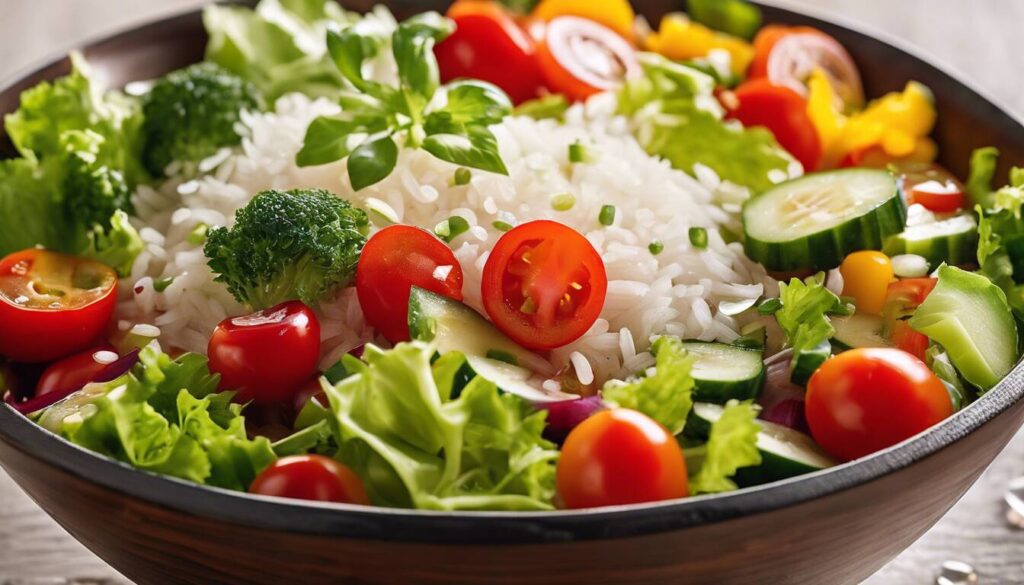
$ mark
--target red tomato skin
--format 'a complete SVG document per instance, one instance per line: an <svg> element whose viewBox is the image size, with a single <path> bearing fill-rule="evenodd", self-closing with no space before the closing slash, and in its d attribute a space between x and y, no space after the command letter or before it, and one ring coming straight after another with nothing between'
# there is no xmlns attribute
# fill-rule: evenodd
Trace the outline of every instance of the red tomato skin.
<svg viewBox="0 0 1024 585"><path fill-rule="evenodd" d="M382 229L371 237L363 248L356 271L356 289L361 308L368 323L379 331L392 343L409 341L408 308L411 287L415 286L458 301L462 300L463 273L460 264L449 247L433 235L417 227L402 225L394 225ZM437 272L438 267L450 267L441 279Z"/></svg>
<svg viewBox="0 0 1024 585"><path fill-rule="evenodd" d="M896 444L921 432L951 415L953 407L945 386L922 361L902 350L887 348L860 348L844 352L825 362L810 378L806 398L806 414L812 436L826 452L842 461L857 459Z"/></svg>
<svg viewBox="0 0 1024 585"><path fill-rule="evenodd" d="M48 366L41 376L36 386L35 396L39 397L52 392L60 392L68 394L81 388L87 384L96 380L97 376L109 366L99 362L93 357L97 352L106 351L113 352L114 348L108 345L102 345L72 355L62 359Z"/></svg>
<svg viewBox="0 0 1024 585"><path fill-rule="evenodd" d="M582 336L596 320L604 306L607 290L607 277L603 261L598 253L586 238L571 228L559 223L547 220L537 220L517 226L502 236L491 251L482 274L481 291L484 308L493 323L505 334L524 347L541 350L553 349L568 344ZM529 286L532 293L561 296L568 293L569 270L582 270L586 272L586 297L570 317L555 315L552 323L536 324L534 316L528 316L520 310L521 303L509 298L508 291ZM533 251L546 244L550 245L546 261L533 261L525 276L516 276L512 274L520 248L535 243ZM529 284L523 284L523 279L529 280Z"/></svg>
<svg viewBox="0 0 1024 585"><path fill-rule="evenodd" d="M108 326L115 310L117 295L117 281L115 276L112 286L90 303L74 309L45 309L29 308L16 305L0 293L0 354L14 361L36 363L53 361L83 350L96 343ZM74 257L36 249L30 249L10 254L0 261L0 278L10 276L22 266L33 264L40 254L49 254L63 257L73 261L83 261Z"/></svg>
<svg viewBox="0 0 1024 585"><path fill-rule="evenodd" d="M780 145L803 165L805 172L812 172L818 169L822 154L822 149L820 139L807 113L807 100L789 88L774 85L765 79L755 79L746 82L734 91L735 102L729 101L734 107L728 111L727 116L740 121L746 127L762 126L771 131Z"/></svg>
<svg viewBox="0 0 1024 585"><path fill-rule="evenodd" d="M311 309L299 301L289 301L250 315L225 319L215 328L208 346L209 369L221 376L220 389L238 391L235 400L239 402L253 402L260 405L289 403L305 382L316 373L320 352L320 327L317 318Z"/></svg>
<svg viewBox="0 0 1024 585"><path fill-rule="evenodd" d="M750 65L747 74L749 79L764 77L768 74L768 62L771 51L779 40L791 34L808 33L825 34L814 28L806 26L792 26L771 24L763 27L759 30L753 41L753 47L755 51L755 56Z"/></svg>
<svg viewBox="0 0 1024 585"><path fill-rule="evenodd" d="M449 8L447 16L456 22L456 29L451 35L435 47L442 81L447 82L460 78L478 79L492 83L506 92L514 103L518 104L537 97L543 82L535 58L535 45L530 37L498 3L473 0L462 0L455 3Z"/></svg>
<svg viewBox="0 0 1024 585"><path fill-rule="evenodd" d="M559 495L567 508L575 509L658 501L686 497L688 493L688 482L684 458L678 444L668 431L652 419L636 411L625 409L613 409L594 414L571 431L562 448L562 453L556 472L556 482Z"/></svg>
<svg viewBox="0 0 1024 585"><path fill-rule="evenodd" d="M964 185L951 173L937 164L925 163L905 163L895 165L894 171L900 179L902 188L909 204L917 203L936 213L950 213L958 211L967 206L967 199Z"/></svg>
<svg viewBox="0 0 1024 585"><path fill-rule="evenodd" d="M318 455L302 455L281 458L273 463L256 477L249 489L249 493L270 496L315 501L369 505L370 501L360 478L349 468L333 459Z"/></svg>
<svg viewBox="0 0 1024 585"><path fill-rule="evenodd" d="M890 338L894 346L910 354L923 361L926 359L926 353L929 346L929 340L926 336L912 329L906 320L900 320L895 323Z"/></svg>

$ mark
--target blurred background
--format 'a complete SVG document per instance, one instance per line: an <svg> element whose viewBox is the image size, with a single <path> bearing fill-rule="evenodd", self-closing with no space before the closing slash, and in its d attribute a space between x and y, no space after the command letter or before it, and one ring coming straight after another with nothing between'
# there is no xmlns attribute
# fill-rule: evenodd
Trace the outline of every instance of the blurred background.
<svg viewBox="0 0 1024 585"><path fill-rule="evenodd" d="M1024 21L1024 0L769 0L773 4L818 14L877 32L906 45L953 72L1016 113L1024 117L1024 97L1019 78L1024 69L1024 54L1019 47L1020 28ZM977 572L977 581L937 581L943 585L958 583L1008 584L1024 582L1024 532L1007 522L1003 494L1011 478L1024 474L1024 434L1020 434L967 496L921 540L868 581L868 585L935 584L944 562L955 560L969 563ZM138 23L205 4L207 0L0 0L0 80L5 80L45 58L89 40ZM44 514L0 470L0 585L120 585L128 582L86 550Z"/></svg>

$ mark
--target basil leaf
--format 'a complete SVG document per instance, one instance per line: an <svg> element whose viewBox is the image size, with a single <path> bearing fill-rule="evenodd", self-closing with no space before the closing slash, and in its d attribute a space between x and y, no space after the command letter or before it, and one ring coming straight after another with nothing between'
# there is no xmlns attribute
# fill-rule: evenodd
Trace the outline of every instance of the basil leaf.
<svg viewBox="0 0 1024 585"><path fill-rule="evenodd" d="M367 26L365 21L361 21L355 25L339 32L328 30L327 35L327 46L330 55L341 74L357 89L374 97L383 98L387 96L389 88L379 83L368 80L364 77L362 69L364 63L378 54L385 41L385 39Z"/></svg>
<svg viewBox="0 0 1024 585"><path fill-rule="evenodd" d="M313 120L307 129L303 147L296 156L296 164L301 167L321 165L339 160L350 154L349 137L355 133L365 133L370 134L384 130L387 123L382 117L346 116L343 112L343 116L333 117L322 116Z"/></svg>
<svg viewBox="0 0 1024 585"><path fill-rule="evenodd" d="M409 19L399 25L392 37L392 51L398 70L399 79L403 90L417 103L409 105L418 114L434 94L439 86L439 74L437 61L433 54L434 44L448 36L454 29L454 23L434 12L428 12Z"/></svg>
<svg viewBox="0 0 1024 585"><path fill-rule="evenodd" d="M440 111L448 114L454 123L474 123L486 125L494 124L499 122L512 111L512 104L509 98L501 89L494 85L486 82L475 80L455 81L445 86L447 93L447 103Z"/></svg>
<svg viewBox="0 0 1024 585"><path fill-rule="evenodd" d="M423 141L422 148L438 158L459 165L502 174L509 175L499 153L496 139L487 127L480 125L469 125L459 128L460 133L438 133L427 136Z"/></svg>
<svg viewBox="0 0 1024 585"><path fill-rule="evenodd" d="M355 149L349 156L347 166L350 182L354 190L358 191L379 182L388 176L396 166L398 154L398 147L390 135L366 141Z"/></svg>
<svg viewBox="0 0 1024 585"><path fill-rule="evenodd" d="M546 96L527 101L514 108L513 115L530 117L536 119L553 119L562 120L570 105L564 95L560 94L551 94Z"/></svg>

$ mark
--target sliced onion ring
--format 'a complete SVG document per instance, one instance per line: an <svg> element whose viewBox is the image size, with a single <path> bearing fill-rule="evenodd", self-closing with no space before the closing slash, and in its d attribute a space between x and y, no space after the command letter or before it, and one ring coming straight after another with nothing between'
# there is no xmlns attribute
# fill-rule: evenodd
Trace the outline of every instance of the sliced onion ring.
<svg viewBox="0 0 1024 585"><path fill-rule="evenodd" d="M838 111L858 110L864 105L864 89L858 70L852 58L843 46L836 40L824 34L810 32L789 34L784 37L775 44L768 57L767 72L769 80L774 84L789 87L806 98L809 93L806 81L816 69L822 69L836 93Z"/></svg>

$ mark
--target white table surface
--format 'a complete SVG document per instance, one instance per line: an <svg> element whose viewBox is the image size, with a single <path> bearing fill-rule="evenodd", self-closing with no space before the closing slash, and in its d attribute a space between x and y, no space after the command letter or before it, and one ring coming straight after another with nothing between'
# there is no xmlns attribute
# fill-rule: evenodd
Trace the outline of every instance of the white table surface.
<svg viewBox="0 0 1024 585"><path fill-rule="evenodd" d="M1024 71L1024 54L1020 42L1024 20L1024 0L774 0L779 4L842 17L845 21L886 32L908 42L1019 113L1024 113L1024 91L1020 80ZM953 510L915 544L866 582L870 585L934 584L941 562L954 559L973 563L983 584L1024 583L1024 533L1010 528L1005 521L1001 495L1008 480L1024 473L1024 433L1020 434ZM202 4L203 0L0 0L0 79L4 79L55 51L151 18ZM0 470L0 585L57 585L67 583L123 584L128 582L73 539L36 506Z"/></svg>

